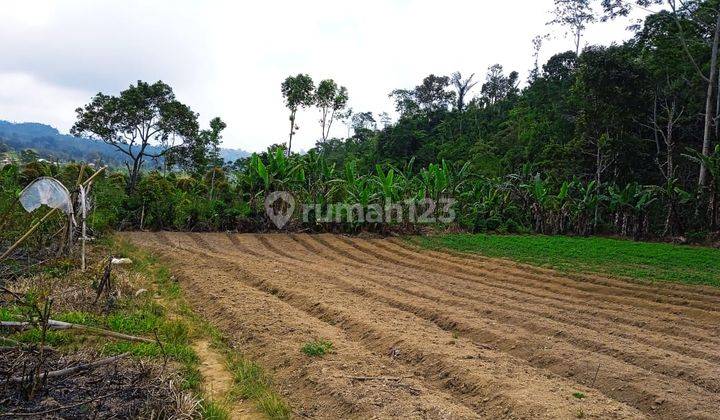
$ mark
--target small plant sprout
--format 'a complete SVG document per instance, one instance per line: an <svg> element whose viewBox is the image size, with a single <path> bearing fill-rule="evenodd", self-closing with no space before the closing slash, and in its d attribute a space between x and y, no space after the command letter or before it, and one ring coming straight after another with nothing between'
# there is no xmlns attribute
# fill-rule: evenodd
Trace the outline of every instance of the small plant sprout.
<svg viewBox="0 0 720 420"><path fill-rule="evenodd" d="M314 340L305 344L301 349L302 352L308 356L313 357L321 357L325 355L333 352L333 344L329 340Z"/></svg>

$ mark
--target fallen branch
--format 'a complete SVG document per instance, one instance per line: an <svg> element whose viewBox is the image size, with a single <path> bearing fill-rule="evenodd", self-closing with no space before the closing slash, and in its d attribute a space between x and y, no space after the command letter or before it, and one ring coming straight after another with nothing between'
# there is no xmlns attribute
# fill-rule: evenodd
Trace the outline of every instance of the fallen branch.
<svg viewBox="0 0 720 420"><path fill-rule="evenodd" d="M90 363L85 363L69 368L42 373L40 376L43 380L60 378L74 374L95 369L95 368L115 362L130 355L130 353L124 353L119 355L106 358ZM6 383L22 383L31 380L34 376L33 374L20 376L12 377L7 380Z"/></svg>
<svg viewBox="0 0 720 420"><path fill-rule="evenodd" d="M64 330L73 329L96 335L110 337L128 341L148 343L155 343L155 341L147 338L134 336L80 324L76 324L53 320L48 320L48 328L52 330ZM21 331L35 328L34 324L28 322L2 321L0 323L0 327L15 329Z"/></svg>

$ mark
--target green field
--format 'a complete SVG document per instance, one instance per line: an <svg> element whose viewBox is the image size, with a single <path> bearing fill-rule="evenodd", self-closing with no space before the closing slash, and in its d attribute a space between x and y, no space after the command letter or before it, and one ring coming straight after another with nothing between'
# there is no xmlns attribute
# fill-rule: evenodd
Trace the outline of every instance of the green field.
<svg viewBox="0 0 720 420"><path fill-rule="evenodd" d="M608 238L525 235L454 234L424 237L411 237L409 241L429 249L448 249L457 251L481 254L485 256L505 258L524 263L551 268L567 272L594 273L651 281L667 281L681 283L720 286L720 250L710 248L686 246L658 243L635 242Z"/></svg>

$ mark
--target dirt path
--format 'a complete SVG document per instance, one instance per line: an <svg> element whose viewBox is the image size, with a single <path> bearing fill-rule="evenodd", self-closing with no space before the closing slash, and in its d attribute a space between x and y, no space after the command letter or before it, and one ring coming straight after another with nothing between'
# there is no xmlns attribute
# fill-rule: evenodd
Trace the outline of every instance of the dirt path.
<svg viewBox="0 0 720 420"><path fill-rule="evenodd" d="M239 341L246 352L274 373L277 389L289 399L297 415L326 418L401 417L408 418L645 418L719 418L720 406L720 290L684 286L631 283L594 276L572 276L502 260L433 251L421 251L399 240L362 239L325 235L243 235L160 233L131 233L126 236L139 245L163 254L182 283L192 304L212 322ZM336 352L323 358L310 358L299 352L302 345L316 338L331 340Z"/></svg>

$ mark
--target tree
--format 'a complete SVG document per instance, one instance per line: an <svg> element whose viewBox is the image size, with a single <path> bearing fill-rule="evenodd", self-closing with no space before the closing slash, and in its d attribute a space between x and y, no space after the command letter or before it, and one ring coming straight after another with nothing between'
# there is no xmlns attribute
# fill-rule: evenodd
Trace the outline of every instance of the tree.
<svg viewBox="0 0 720 420"><path fill-rule="evenodd" d="M20 161L24 164L28 164L36 161L40 158L37 152L31 149L25 149L20 152Z"/></svg>
<svg viewBox="0 0 720 420"><path fill-rule="evenodd" d="M634 5L645 7L667 3L678 32L678 36L682 49L700 77L706 84L702 154L707 157L713 153L713 125L717 126L717 119L720 112L720 93L717 88L718 82L718 55L720 51L720 2L695 0L682 1L672 0L603 0L602 4L605 12L604 20L613 19L620 16L627 16ZM696 28L703 28L711 40L710 47L710 60L707 75L698 63L689 45L689 38L686 34L685 27L689 24ZM708 175L705 161L700 160L700 166L698 180L700 186L705 187L708 182ZM705 43L705 34L701 34L701 41Z"/></svg>
<svg viewBox="0 0 720 420"><path fill-rule="evenodd" d="M390 126L392 122L392 120L390 116L387 112L381 112L379 115L379 120L382 125L383 130L384 129Z"/></svg>
<svg viewBox="0 0 720 420"><path fill-rule="evenodd" d="M409 116L414 114L419 111L420 108L414 97L414 93L412 90L400 89L396 89L391 92L388 96L394 100L395 102L396 111L402 116Z"/></svg>
<svg viewBox="0 0 720 420"><path fill-rule="evenodd" d="M478 82L475 82L472 80L475 74L471 74L467 79L463 79L460 72L454 72L451 77L451 81L456 91L456 109L460 112L464 111L465 103L465 98L469 92Z"/></svg>
<svg viewBox="0 0 720 420"><path fill-rule="evenodd" d="M554 0L554 8L552 12L554 19L547 24L552 25L559 25L568 28L568 32L573 36L576 55L579 55L582 36L588 24L596 21L595 15L590 5L590 0Z"/></svg>
<svg viewBox="0 0 720 420"><path fill-rule="evenodd" d="M210 128L199 131L196 135L189 139L181 146L175 149L165 157L169 165L178 165L187 171L199 176L203 175L209 170L214 167L222 166L222 159L220 155L220 145L222 138L221 132L226 128L226 125L220 118L216 117L210 121Z"/></svg>
<svg viewBox="0 0 720 420"><path fill-rule="evenodd" d="M398 89L391 92L389 96L395 100L396 106L396 110L402 115L411 115L423 110L428 113L434 113L447 110L451 103L455 101L456 93L447 90L450 84L450 78L446 76L438 76L431 74L423 79L423 82L412 90Z"/></svg>
<svg viewBox="0 0 720 420"><path fill-rule="evenodd" d="M376 127L376 121L372 113L373 112L361 112L353 114L352 118L351 118L353 130L357 133L363 130L374 130Z"/></svg>
<svg viewBox="0 0 720 420"><path fill-rule="evenodd" d="M514 71L507 76L504 75L503 65L496 64L489 67L487 76L486 77L486 82L482 85L481 90L484 99L487 104L491 106L495 104L506 97L511 94L517 93L518 73Z"/></svg>
<svg viewBox="0 0 720 420"><path fill-rule="evenodd" d="M414 96L421 109L431 112L446 111L451 103L455 100L455 93L447 90L450 84L450 79L446 76L437 76L432 74L423 79L422 85L416 86L414 92Z"/></svg>
<svg viewBox="0 0 720 420"><path fill-rule="evenodd" d="M147 158L161 159L168 153L181 146L186 141L196 135L198 128L197 115L187 106L176 99L171 87L161 81L151 84L139 80L136 85L132 85L117 96L106 95L100 92L83 108L76 108L77 120L71 129L71 134L98 139L112 146L120 152L127 155L132 165L126 163L130 177L127 188L129 192L133 192L137 184L141 168Z"/></svg>
<svg viewBox="0 0 720 420"><path fill-rule="evenodd" d="M301 108L312 106L314 101L314 84L311 77L306 74L299 74L296 76L288 76L281 86L281 90L286 103L286 107L290 110L290 126L289 141L287 149L287 155L291 155L292 139L295 132L299 127L295 124L297 111Z"/></svg>
<svg viewBox="0 0 720 420"><path fill-rule="evenodd" d="M346 106L349 98L346 87L338 87L336 83L331 79L327 79L320 82L315 93L315 103L320 109L321 113L322 141L326 142L329 136L333 121Z"/></svg>
<svg viewBox="0 0 720 420"><path fill-rule="evenodd" d="M534 63L533 68L530 73L529 80L531 82L535 81L540 75L539 58L541 49L546 36L541 36L539 35L534 37L532 41L533 49L533 55Z"/></svg>

